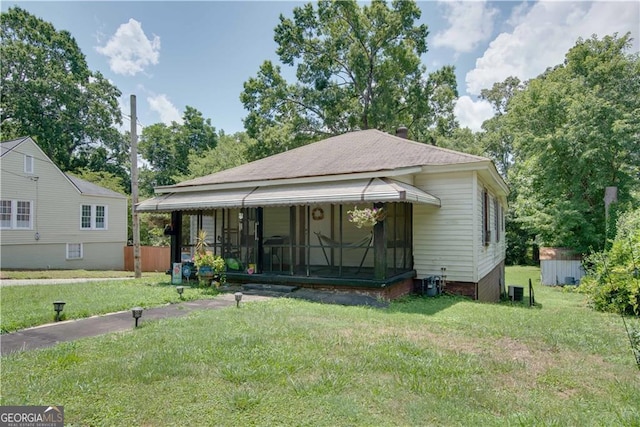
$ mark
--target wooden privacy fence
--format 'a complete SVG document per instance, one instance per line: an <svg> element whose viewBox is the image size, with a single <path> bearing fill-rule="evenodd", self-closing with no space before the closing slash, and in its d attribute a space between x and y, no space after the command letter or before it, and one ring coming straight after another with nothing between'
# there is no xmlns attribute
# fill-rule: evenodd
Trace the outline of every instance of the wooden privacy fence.
<svg viewBox="0 0 640 427"><path fill-rule="evenodd" d="M146 272L164 272L171 269L170 252L170 247L166 246L159 247L151 246L140 246L141 264L141 271ZM124 246L124 267L125 271L134 271L134 267L133 246Z"/></svg>

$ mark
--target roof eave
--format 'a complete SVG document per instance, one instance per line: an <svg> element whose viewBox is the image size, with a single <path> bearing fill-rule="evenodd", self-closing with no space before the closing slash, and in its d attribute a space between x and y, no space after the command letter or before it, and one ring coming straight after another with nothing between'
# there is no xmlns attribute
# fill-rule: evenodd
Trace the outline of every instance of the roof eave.
<svg viewBox="0 0 640 427"><path fill-rule="evenodd" d="M342 181L367 178L372 178L393 177L418 173L422 171L422 166L410 166L410 167L354 173L289 178L266 180L240 181L224 183L196 185L190 186L163 186L154 188L156 194L177 193L188 192L246 188L251 187L262 187L291 184L300 184L330 182Z"/></svg>

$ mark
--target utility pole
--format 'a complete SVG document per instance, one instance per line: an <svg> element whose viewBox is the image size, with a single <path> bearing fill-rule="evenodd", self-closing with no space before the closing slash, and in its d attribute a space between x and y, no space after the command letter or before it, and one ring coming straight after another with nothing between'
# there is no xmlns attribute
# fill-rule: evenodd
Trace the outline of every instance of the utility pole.
<svg viewBox="0 0 640 427"><path fill-rule="evenodd" d="M138 201L138 178L137 155L137 124L136 101L136 96L132 94L130 97L131 116L130 121L131 125L130 129L131 141L131 184L132 206L132 223L133 245L134 266L135 278L141 278L140 236L139 219L138 214L135 208Z"/></svg>

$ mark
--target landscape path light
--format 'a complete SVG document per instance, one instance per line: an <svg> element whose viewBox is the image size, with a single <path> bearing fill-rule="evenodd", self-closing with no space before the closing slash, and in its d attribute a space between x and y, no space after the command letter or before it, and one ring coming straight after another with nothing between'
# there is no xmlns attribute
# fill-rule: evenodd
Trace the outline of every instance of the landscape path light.
<svg viewBox="0 0 640 427"><path fill-rule="evenodd" d="M179 295L181 300L183 298L184 286L177 286L176 289L176 290Z"/></svg>
<svg viewBox="0 0 640 427"><path fill-rule="evenodd" d="M237 292L233 295L235 296L235 300L237 304L237 308L239 308L240 302L243 296L242 292Z"/></svg>
<svg viewBox="0 0 640 427"><path fill-rule="evenodd" d="M135 307L132 309L132 313L134 320L135 318L135 327L138 327L138 322L142 315L143 309L142 307Z"/></svg>
<svg viewBox="0 0 640 427"><path fill-rule="evenodd" d="M56 314L55 320L58 321L60 320L60 314L63 310L64 306L66 303L63 301L54 301L53 303Z"/></svg>

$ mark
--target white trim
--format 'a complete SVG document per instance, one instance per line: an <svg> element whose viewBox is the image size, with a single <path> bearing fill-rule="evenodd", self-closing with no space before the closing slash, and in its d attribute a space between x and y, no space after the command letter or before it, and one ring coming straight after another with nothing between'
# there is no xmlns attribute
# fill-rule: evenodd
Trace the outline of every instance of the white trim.
<svg viewBox="0 0 640 427"><path fill-rule="evenodd" d="M28 154L24 154L24 173L29 174L33 174L34 172L34 158L32 155Z"/></svg>
<svg viewBox="0 0 640 427"><path fill-rule="evenodd" d="M83 249L83 243L66 243L66 250L65 259L68 260L79 260L83 259L83 254L84 256ZM70 255L69 251L70 245L79 245L80 252L80 256L78 257L70 257Z"/></svg>
<svg viewBox="0 0 640 427"><path fill-rule="evenodd" d="M0 223L0 229L7 230L33 230L34 216L34 200L5 199L1 199L4 201L9 201L11 206L11 210L10 215L11 215L9 227L3 227ZM18 203L29 203L29 213L28 211L29 220L28 226L24 227L22 226L18 226Z"/></svg>
<svg viewBox="0 0 640 427"><path fill-rule="evenodd" d="M96 204L80 203L80 230L83 231L97 230L98 231L104 231L108 230L108 205L104 204ZM97 227L97 207L104 207L104 227ZM86 206L90 208L89 219L90 223L88 227L84 226L83 221L84 215L84 207Z"/></svg>

